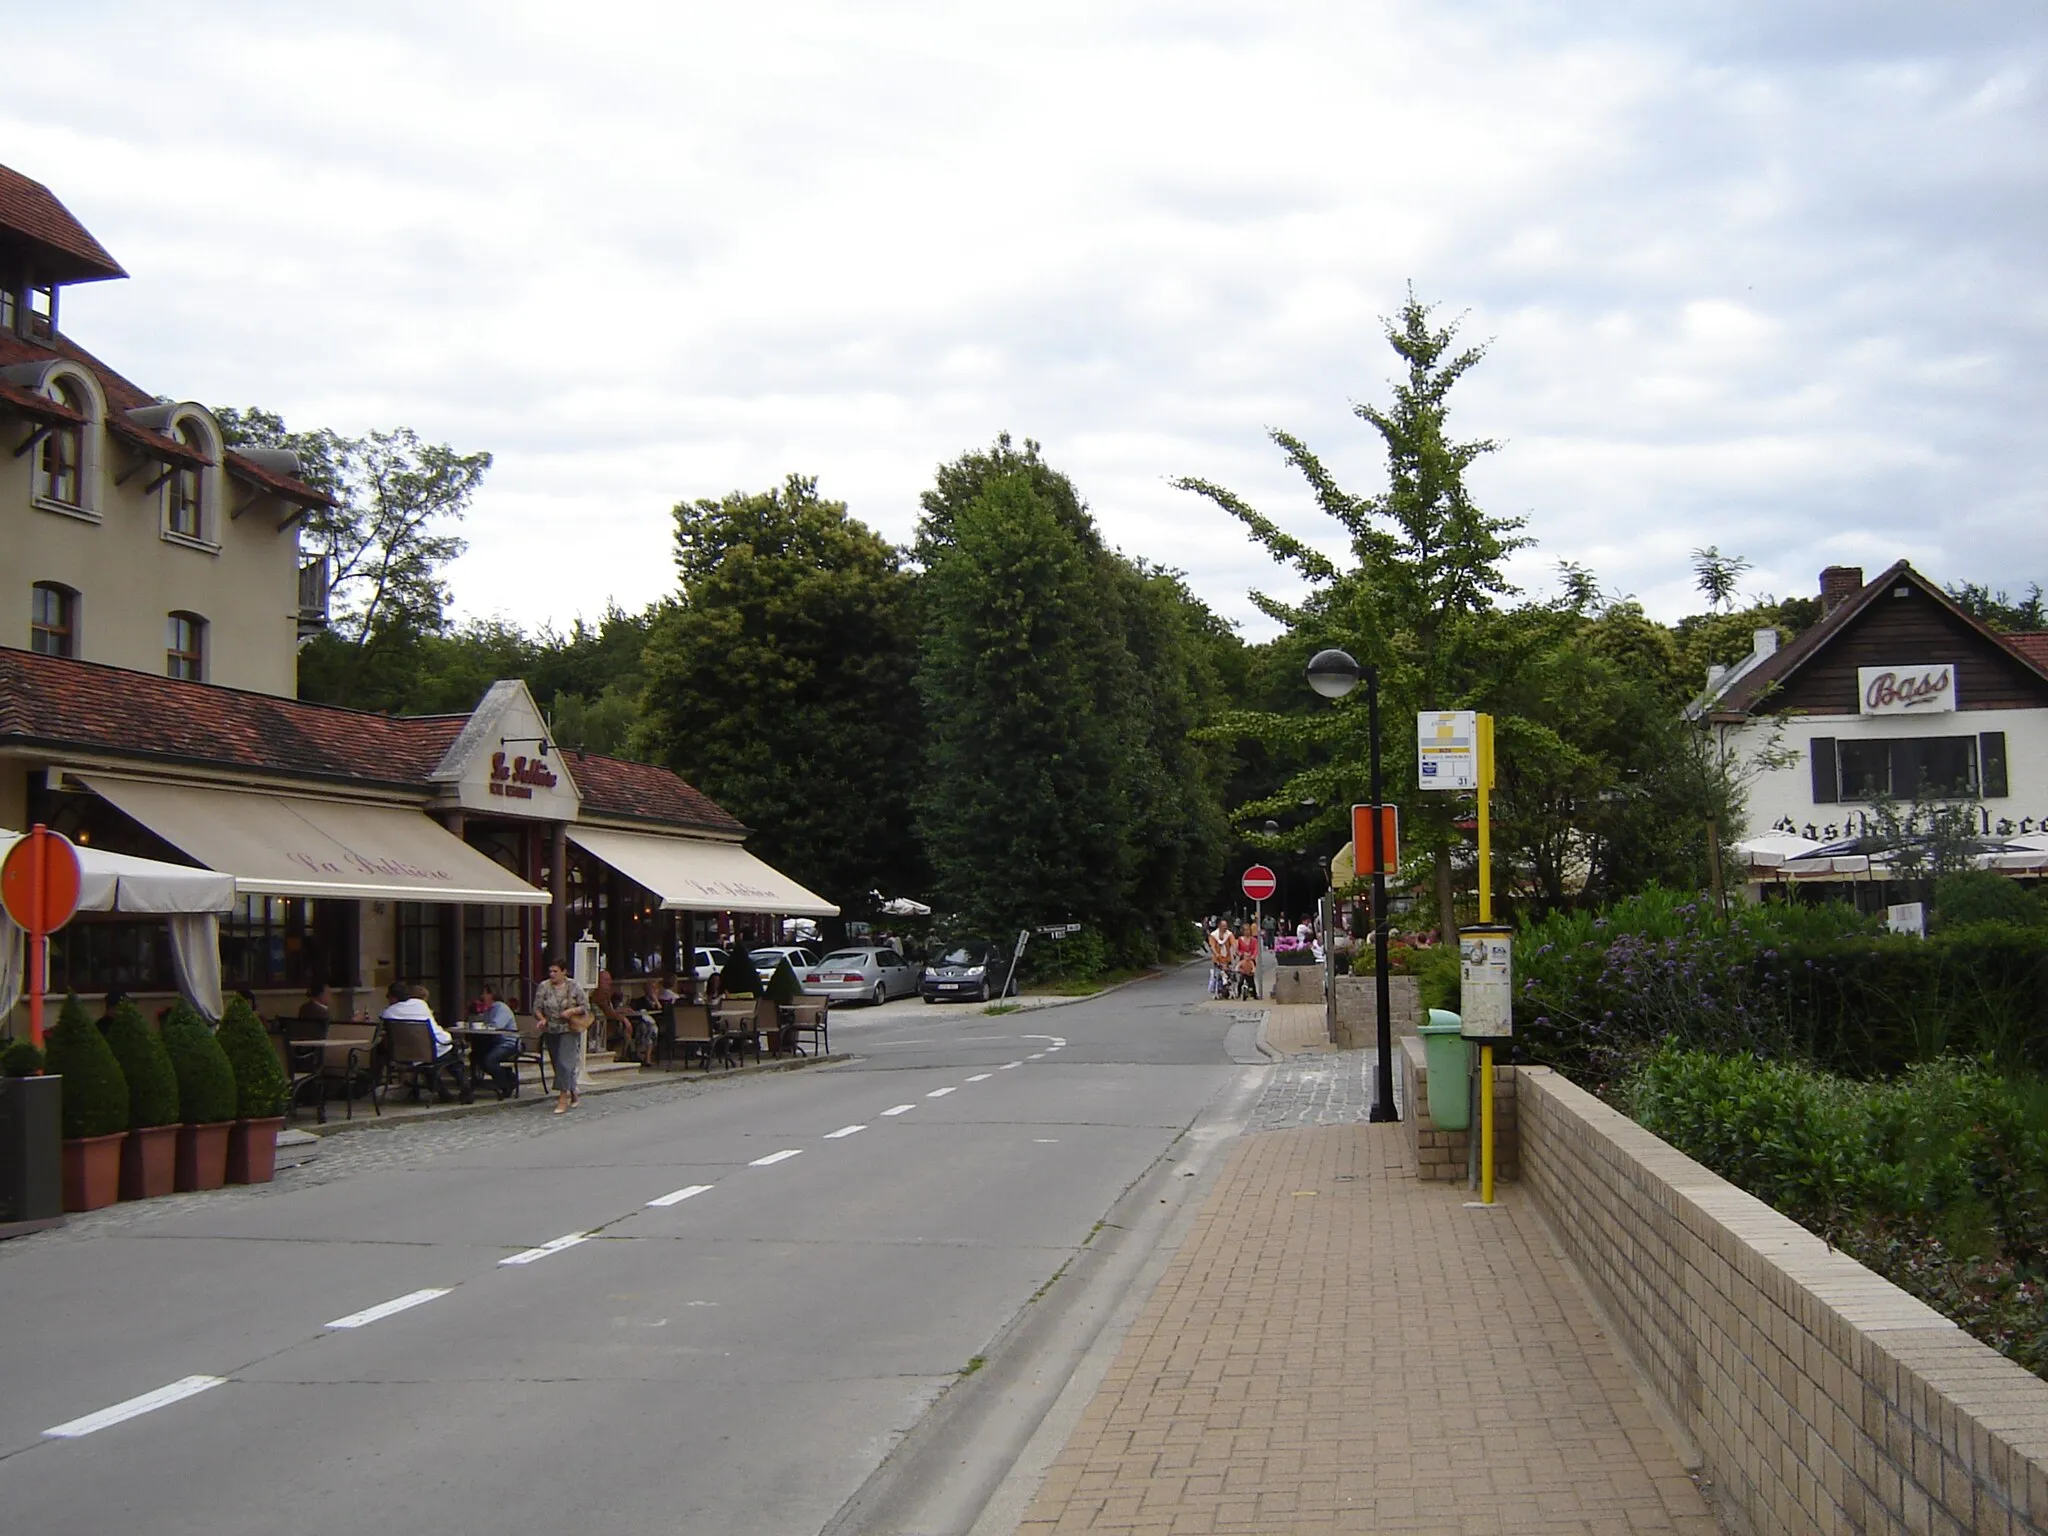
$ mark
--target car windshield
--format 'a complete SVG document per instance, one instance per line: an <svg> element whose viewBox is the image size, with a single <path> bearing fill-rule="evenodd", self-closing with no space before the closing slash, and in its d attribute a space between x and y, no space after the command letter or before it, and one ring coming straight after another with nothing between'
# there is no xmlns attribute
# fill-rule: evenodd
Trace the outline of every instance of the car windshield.
<svg viewBox="0 0 2048 1536"><path fill-rule="evenodd" d="M869 952L863 951L838 951L827 956L821 963L824 967L858 967L867 965L870 959Z"/></svg>
<svg viewBox="0 0 2048 1536"><path fill-rule="evenodd" d="M940 965L965 966L984 964L989 956L988 946L979 944L964 944L950 947L940 955L936 963Z"/></svg>
<svg viewBox="0 0 2048 1536"><path fill-rule="evenodd" d="M762 949L751 952L749 959L757 966L773 966L791 952L778 949Z"/></svg>

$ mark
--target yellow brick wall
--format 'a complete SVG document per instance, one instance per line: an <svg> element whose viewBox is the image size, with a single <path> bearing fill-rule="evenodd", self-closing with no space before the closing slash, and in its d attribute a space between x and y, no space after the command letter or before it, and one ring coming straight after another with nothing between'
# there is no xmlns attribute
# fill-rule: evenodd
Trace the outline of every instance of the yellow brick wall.
<svg viewBox="0 0 2048 1536"><path fill-rule="evenodd" d="M1524 1180L1650 1384L1697 1445L1728 1509L1757 1532L1880 1532L2048 1536L2048 1385L1804 1229L1681 1154L1581 1089L1544 1068L1522 1068L1515 1092Z"/></svg>
<svg viewBox="0 0 2048 1536"><path fill-rule="evenodd" d="M1395 1057L1400 1079L1400 1101L1411 1163L1420 1180L1461 1181L1469 1178L1471 1138L1478 1133L1476 1123L1469 1132L1438 1129L1428 1110L1426 1054L1421 1038L1411 1035L1396 1040ZM1516 1067L1497 1065L1495 1075L1495 1165L1497 1181L1519 1178Z"/></svg>

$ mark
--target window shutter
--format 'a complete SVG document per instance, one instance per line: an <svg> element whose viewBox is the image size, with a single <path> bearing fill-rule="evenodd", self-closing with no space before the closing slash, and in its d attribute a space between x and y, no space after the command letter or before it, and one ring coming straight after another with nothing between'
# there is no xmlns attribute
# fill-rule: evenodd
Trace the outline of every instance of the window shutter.
<svg viewBox="0 0 2048 1536"><path fill-rule="evenodd" d="M1815 804L1837 804L1840 797L1835 738L1817 737L1811 739L1810 746L1812 777L1812 797Z"/></svg>
<svg viewBox="0 0 2048 1536"><path fill-rule="evenodd" d="M2005 732L1986 732L1979 735L1980 795L1985 798L2004 798L2010 794L2008 778Z"/></svg>

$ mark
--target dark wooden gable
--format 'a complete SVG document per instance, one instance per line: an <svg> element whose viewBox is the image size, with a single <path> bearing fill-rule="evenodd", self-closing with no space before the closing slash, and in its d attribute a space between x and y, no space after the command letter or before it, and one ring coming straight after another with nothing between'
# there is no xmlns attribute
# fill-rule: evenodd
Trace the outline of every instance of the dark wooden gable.
<svg viewBox="0 0 2048 1536"><path fill-rule="evenodd" d="M1956 666L1958 702L1963 711L2048 707L2048 682L1995 639L1983 632L1909 571L1901 571L1834 635L1796 666L1761 706L1765 711L1851 715L1859 713L1858 668L1866 667L1916 668L1950 662Z"/></svg>

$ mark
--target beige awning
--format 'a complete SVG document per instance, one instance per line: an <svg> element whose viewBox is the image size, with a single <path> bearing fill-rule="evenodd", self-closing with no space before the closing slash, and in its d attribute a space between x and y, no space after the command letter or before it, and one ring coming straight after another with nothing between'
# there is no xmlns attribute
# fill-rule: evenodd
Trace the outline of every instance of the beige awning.
<svg viewBox="0 0 2048 1536"><path fill-rule="evenodd" d="M837 916L839 908L793 881L735 843L570 826L568 837L600 860L660 897L664 910L727 911L813 917Z"/></svg>
<svg viewBox="0 0 2048 1536"><path fill-rule="evenodd" d="M142 781L97 774L79 774L92 790L207 867L235 877L236 893L316 897L539 906L550 901L548 894L524 883L422 813L405 808L267 792Z"/></svg>

